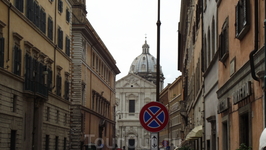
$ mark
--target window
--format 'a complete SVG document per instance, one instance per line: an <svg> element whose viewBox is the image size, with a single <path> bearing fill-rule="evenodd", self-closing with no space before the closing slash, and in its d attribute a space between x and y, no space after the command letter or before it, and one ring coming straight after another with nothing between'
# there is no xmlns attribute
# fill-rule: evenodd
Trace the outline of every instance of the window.
<svg viewBox="0 0 266 150"><path fill-rule="evenodd" d="M67 114L65 112L65 117L64 122L66 126L67 123Z"/></svg>
<svg viewBox="0 0 266 150"><path fill-rule="evenodd" d="M229 146L228 143L228 138L229 140L228 133L228 128L227 121L226 121L222 123L222 128L223 132L222 130L223 138L222 136L223 140L223 150L228 150L229 149L228 146Z"/></svg>
<svg viewBox="0 0 266 150"><path fill-rule="evenodd" d="M49 145L50 145L49 141L50 143L50 139L49 135L46 135L46 136L45 140L46 138L45 143L45 150L49 150Z"/></svg>
<svg viewBox="0 0 266 150"><path fill-rule="evenodd" d="M65 81L65 99L68 100L69 100L69 85L68 76Z"/></svg>
<svg viewBox="0 0 266 150"><path fill-rule="evenodd" d="M62 82L62 77L59 75L57 75L56 86L56 94L59 96L61 96L61 92Z"/></svg>
<svg viewBox="0 0 266 150"><path fill-rule="evenodd" d="M21 50L17 45L15 46L13 52L14 50L14 60L13 61L14 63L13 66L14 64L13 69L13 73L20 76L21 72Z"/></svg>
<svg viewBox="0 0 266 150"><path fill-rule="evenodd" d="M129 113L134 113L135 111L135 100L129 100Z"/></svg>
<svg viewBox="0 0 266 150"><path fill-rule="evenodd" d="M50 107L47 107L46 114L46 121L49 121L50 119Z"/></svg>
<svg viewBox="0 0 266 150"><path fill-rule="evenodd" d="M58 47L61 49L63 49L63 32L59 26L58 31Z"/></svg>
<svg viewBox="0 0 266 150"><path fill-rule="evenodd" d="M46 31L46 14L42 8L40 11L40 29L45 35Z"/></svg>
<svg viewBox="0 0 266 150"><path fill-rule="evenodd" d="M44 73L47 69L43 62L40 62L36 59L31 57L30 54L26 53L25 60L25 70L26 68L25 76L25 80L24 89L41 95L45 97L49 96L48 95L48 86L50 86L51 85L49 77L49 69L48 71L48 78L46 81L47 75L47 74ZM40 57L43 57L41 54Z"/></svg>
<svg viewBox="0 0 266 150"><path fill-rule="evenodd" d="M48 36L52 41L53 39L53 22L51 17L49 17L48 20Z"/></svg>
<svg viewBox="0 0 266 150"><path fill-rule="evenodd" d="M64 142L63 140L64 145L63 146L63 150L66 150L67 140L66 136L65 138L64 136Z"/></svg>
<svg viewBox="0 0 266 150"><path fill-rule="evenodd" d="M59 137L57 135L55 138L55 150L58 150L58 141Z"/></svg>
<svg viewBox="0 0 266 150"><path fill-rule="evenodd" d="M12 103L13 107L12 111L15 112L16 112L16 107L17 109L16 105L17 107L17 95L14 94L13 97L13 102Z"/></svg>
<svg viewBox="0 0 266 150"><path fill-rule="evenodd" d="M235 8L235 30L236 38L237 38L241 40L248 31L249 29L249 7L250 3L249 5L249 0L239 0L239 2L238 2L236 7Z"/></svg>
<svg viewBox="0 0 266 150"><path fill-rule="evenodd" d="M247 112L245 113L240 115L239 118L239 128L240 126L239 130L240 136L239 134L240 139L240 143L244 143L246 146L250 146L249 142L250 140L250 133L249 135L250 128L249 123L250 125L249 117L249 113Z"/></svg>
<svg viewBox="0 0 266 150"><path fill-rule="evenodd" d="M58 3L58 10L61 14L63 11L63 4L62 0L59 0Z"/></svg>
<svg viewBox="0 0 266 150"><path fill-rule="evenodd" d="M10 143L10 150L16 150L16 135L17 131L15 130L11 130Z"/></svg>
<svg viewBox="0 0 266 150"><path fill-rule="evenodd" d="M15 6L19 11L23 12L23 10L24 0L15 0Z"/></svg>
<svg viewBox="0 0 266 150"><path fill-rule="evenodd" d="M219 55L220 59L219 57L220 61L222 61L224 64L224 61L228 58L229 52L229 35L228 18L227 18L222 28L222 31L220 35L219 36L219 46L220 56Z"/></svg>
<svg viewBox="0 0 266 150"><path fill-rule="evenodd" d="M40 25L40 7L36 1L34 1L33 4L34 4L33 11L34 15L33 22L39 29Z"/></svg>
<svg viewBox="0 0 266 150"><path fill-rule="evenodd" d="M0 37L0 67L2 67L3 69L4 65L4 47L5 39L2 37Z"/></svg>
<svg viewBox="0 0 266 150"><path fill-rule="evenodd" d="M69 22L70 22L70 14L69 9L66 9L66 21Z"/></svg>
<svg viewBox="0 0 266 150"><path fill-rule="evenodd" d="M70 40L67 36L66 38L66 53L69 57L70 55Z"/></svg>
<svg viewBox="0 0 266 150"><path fill-rule="evenodd" d="M33 22L34 18L33 20L34 14L33 11L34 13L33 6L34 8L33 4L33 0L27 0L27 18L31 21Z"/></svg>

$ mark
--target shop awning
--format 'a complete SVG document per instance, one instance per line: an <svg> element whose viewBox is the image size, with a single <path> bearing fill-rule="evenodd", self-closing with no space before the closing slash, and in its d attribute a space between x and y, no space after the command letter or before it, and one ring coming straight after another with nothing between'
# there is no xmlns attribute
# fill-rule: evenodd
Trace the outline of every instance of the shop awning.
<svg viewBox="0 0 266 150"><path fill-rule="evenodd" d="M188 133L185 140L190 140L202 137L202 125L196 127Z"/></svg>

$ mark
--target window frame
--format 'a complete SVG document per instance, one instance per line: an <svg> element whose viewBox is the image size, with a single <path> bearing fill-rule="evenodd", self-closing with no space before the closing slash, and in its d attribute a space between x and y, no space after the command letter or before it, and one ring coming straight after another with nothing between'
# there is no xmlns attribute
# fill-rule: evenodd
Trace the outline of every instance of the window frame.
<svg viewBox="0 0 266 150"><path fill-rule="evenodd" d="M249 30L250 26L250 19L249 15L250 9L250 4L249 0L239 0L236 6L235 7L235 37L240 40L246 35Z"/></svg>
<svg viewBox="0 0 266 150"><path fill-rule="evenodd" d="M135 111L135 100L129 100L129 113L135 113L136 109Z"/></svg>
<svg viewBox="0 0 266 150"><path fill-rule="evenodd" d="M228 57L229 55L229 18L226 18L226 19L223 25L221 33L219 36L219 60L224 63Z"/></svg>

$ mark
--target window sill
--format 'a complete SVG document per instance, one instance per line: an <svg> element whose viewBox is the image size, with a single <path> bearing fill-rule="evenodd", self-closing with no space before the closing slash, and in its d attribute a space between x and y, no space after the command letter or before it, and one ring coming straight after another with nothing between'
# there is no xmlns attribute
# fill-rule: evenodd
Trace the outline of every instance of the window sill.
<svg viewBox="0 0 266 150"><path fill-rule="evenodd" d="M236 33L236 38L240 40L242 40L249 30L250 26L249 25L245 25L247 26L243 27L241 31L237 34Z"/></svg>

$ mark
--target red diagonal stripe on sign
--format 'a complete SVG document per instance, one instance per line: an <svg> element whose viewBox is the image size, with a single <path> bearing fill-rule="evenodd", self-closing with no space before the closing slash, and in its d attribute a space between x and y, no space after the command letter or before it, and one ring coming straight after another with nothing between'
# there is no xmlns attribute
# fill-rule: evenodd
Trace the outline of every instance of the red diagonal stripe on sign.
<svg viewBox="0 0 266 150"><path fill-rule="evenodd" d="M161 113L163 110L161 109L159 109L154 115L153 112L152 113L149 109L145 110L148 111L149 115L151 115L151 117L148 121L148 122L145 123L148 125L154 120L160 124L161 125L162 125L161 121L157 119L157 115Z"/></svg>

